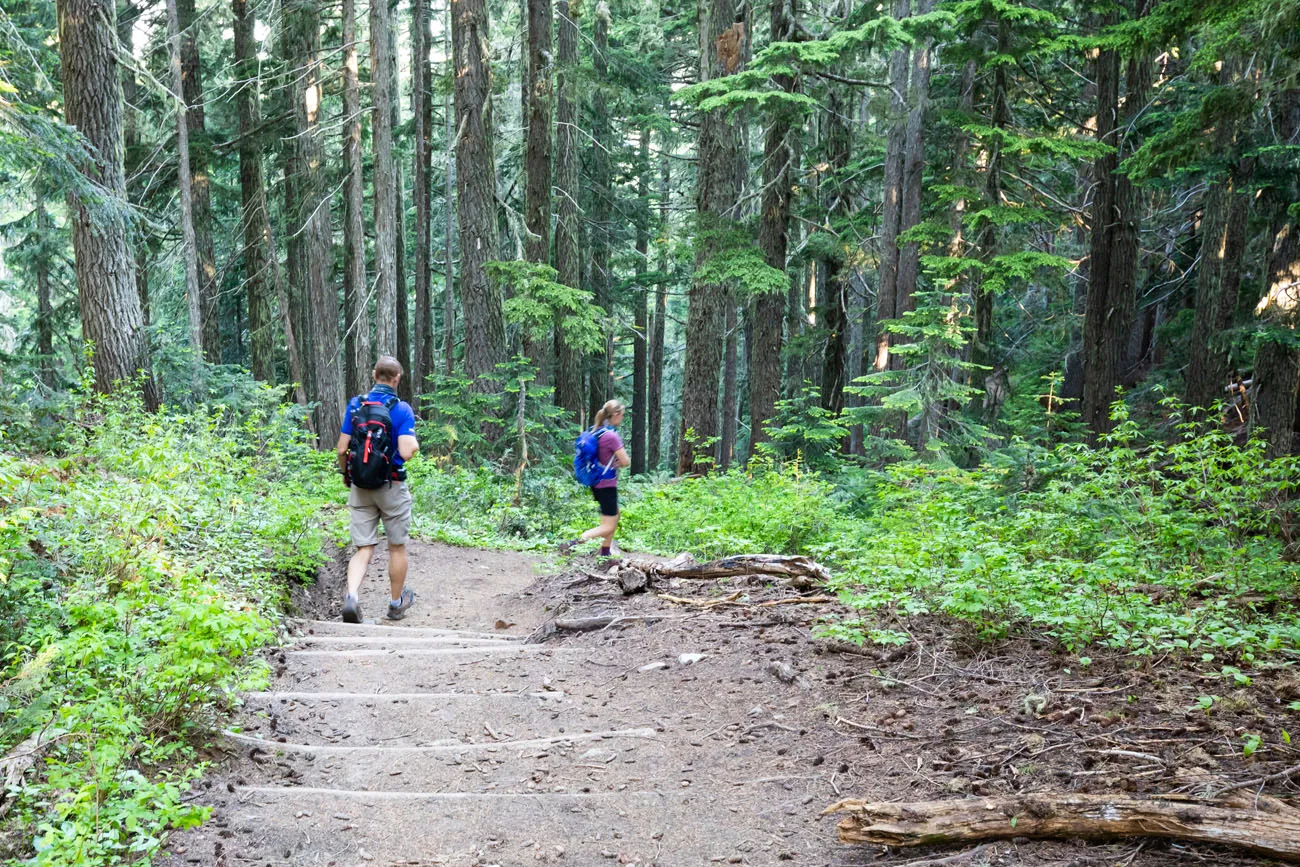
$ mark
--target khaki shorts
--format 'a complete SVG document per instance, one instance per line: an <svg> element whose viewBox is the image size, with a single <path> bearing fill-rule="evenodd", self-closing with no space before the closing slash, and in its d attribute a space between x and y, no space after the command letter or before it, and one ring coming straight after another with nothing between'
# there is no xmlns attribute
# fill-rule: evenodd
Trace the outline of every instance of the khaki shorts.
<svg viewBox="0 0 1300 867"><path fill-rule="evenodd" d="M357 547L375 546L378 542L378 527L381 519L390 545L405 545L408 540L412 511L412 497L406 482L394 482L381 488L370 490L352 486L349 493L348 502L350 513L350 532L353 545Z"/></svg>

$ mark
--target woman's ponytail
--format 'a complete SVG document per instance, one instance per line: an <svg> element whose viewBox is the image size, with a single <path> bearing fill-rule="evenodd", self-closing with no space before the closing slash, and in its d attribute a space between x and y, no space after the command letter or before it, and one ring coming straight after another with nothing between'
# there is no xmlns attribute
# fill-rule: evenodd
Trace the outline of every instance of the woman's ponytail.
<svg viewBox="0 0 1300 867"><path fill-rule="evenodd" d="M616 399L611 399L604 404L598 411L595 417L593 429L598 429L604 426L606 421L610 418L626 411L623 403Z"/></svg>

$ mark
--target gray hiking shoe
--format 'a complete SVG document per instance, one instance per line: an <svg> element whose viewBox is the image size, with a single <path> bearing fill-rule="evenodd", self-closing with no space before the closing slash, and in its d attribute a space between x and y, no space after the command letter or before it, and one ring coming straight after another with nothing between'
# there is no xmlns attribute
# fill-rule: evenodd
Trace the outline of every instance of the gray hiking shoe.
<svg viewBox="0 0 1300 867"><path fill-rule="evenodd" d="M400 620L405 616L408 609L413 605L415 594L408 588L402 590L399 601L396 604L390 601L387 614L388 619L393 620Z"/></svg>
<svg viewBox="0 0 1300 867"><path fill-rule="evenodd" d="M342 618L343 622L347 623L358 624L362 622L362 618L358 598L353 594L346 594L343 605Z"/></svg>

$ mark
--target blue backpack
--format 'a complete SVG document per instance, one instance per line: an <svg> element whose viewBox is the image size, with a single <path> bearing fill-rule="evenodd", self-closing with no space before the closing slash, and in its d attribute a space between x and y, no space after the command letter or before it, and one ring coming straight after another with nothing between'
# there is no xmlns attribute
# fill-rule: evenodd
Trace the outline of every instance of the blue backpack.
<svg viewBox="0 0 1300 867"><path fill-rule="evenodd" d="M576 481L587 487L592 487L601 481L616 478L616 470L611 469L613 462L612 455L609 464L601 465L598 461L598 445L600 437L611 429L606 427L584 430L575 441L574 473Z"/></svg>

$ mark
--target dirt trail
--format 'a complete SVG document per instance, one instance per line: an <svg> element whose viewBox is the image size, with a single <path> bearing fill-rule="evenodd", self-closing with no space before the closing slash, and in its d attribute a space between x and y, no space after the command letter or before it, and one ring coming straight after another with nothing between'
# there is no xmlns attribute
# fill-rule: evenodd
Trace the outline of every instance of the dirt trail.
<svg viewBox="0 0 1300 867"><path fill-rule="evenodd" d="M292 623L284 646L269 653L274 675L267 691L247 696L235 731L223 738L216 768L191 797L214 808L208 824L173 839L165 867L256 865L514 867L533 864L752 865L956 864L1163 867L1195 860L1247 865L1250 860L1205 846L1145 840L1101 844L1014 840L965 851L939 848L932 856L841 846L823 809L843 796L893 801L1064 791L1152 794L1221 779L1245 779L1296 763L1291 746L1262 747L1264 762L1246 763L1237 744L1243 731L1281 728L1289 681L1232 694L1231 706L1209 716L1190 704L1204 686L1178 667L1147 671L1119 653L1080 669L1071 657L1034 640L977 641L941 617L910 621L907 645L852 648L811 639L812 626L832 605L788 604L799 590L760 578L663 582L631 597L584 559L557 576L526 556L413 543L411 583L419 603L402 623L376 622L388 599L382 550L361 595L367 625L341 624L342 571L336 563L298 602L308 618ZM621 617L611 628L528 642L550 618ZM682 604L658 593L714 604Z"/></svg>
<svg viewBox="0 0 1300 867"><path fill-rule="evenodd" d="M349 627L337 621L341 577L331 574L318 589L319 620L296 621L286 646L271 653L274 674L268 691L248 695L236 729L225 739L232 756L223 772L205 779L199 800L215 809L206 826L173 838L167 865L413 865L632 864L843 864L848 851L833 841L833 823L817 816L852 776L848 767L803 736L824 718L797 686L773 679L750 653L728 659L729 637L701 623L695 630L646 628L586 635L542 645L523 641L546 617L542 600L528 593L540 572L526 556L412 543L410 583L418 603L401 623L376 622L388 595L382 550L360 596L367 624ZM692 665L678 661L683 653L706 654Z"/></svg>

